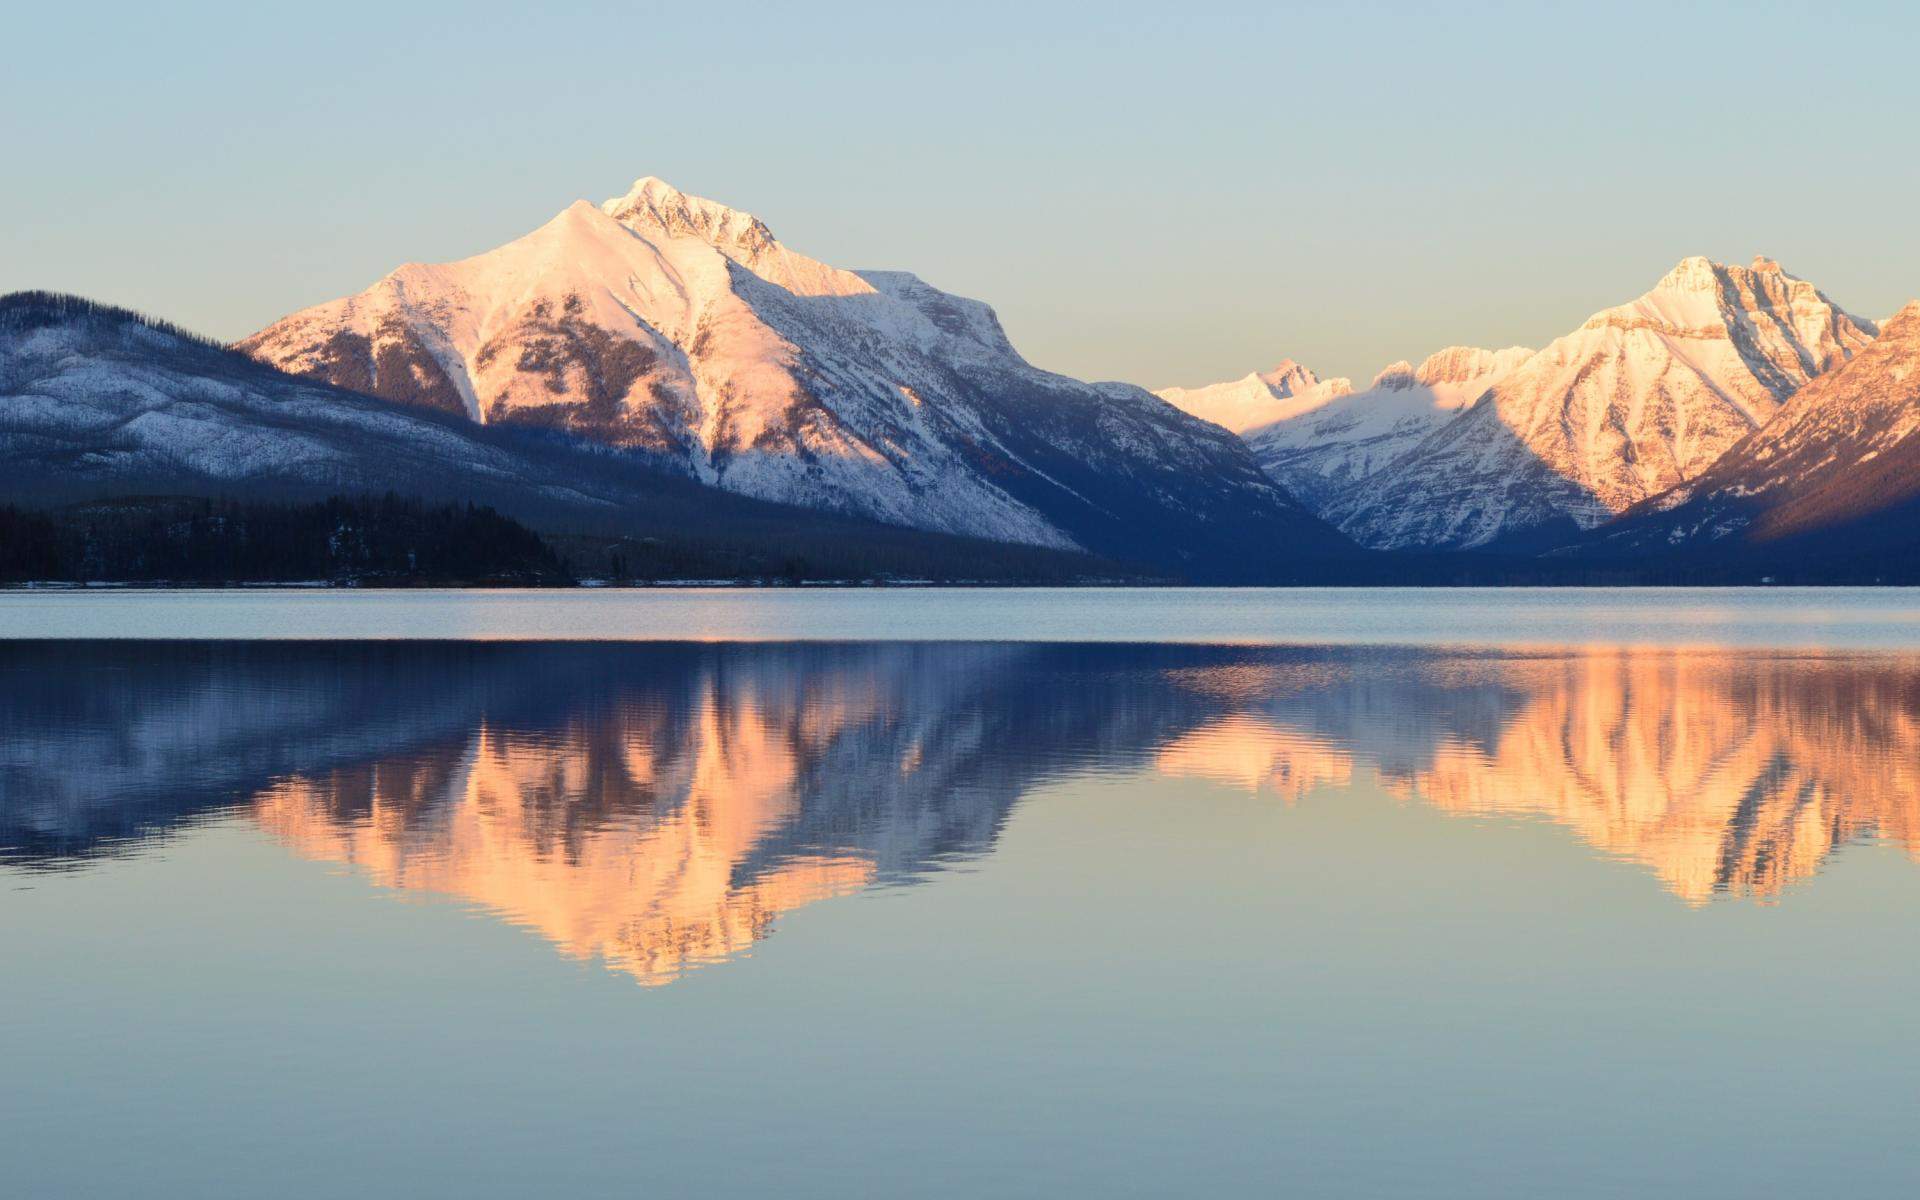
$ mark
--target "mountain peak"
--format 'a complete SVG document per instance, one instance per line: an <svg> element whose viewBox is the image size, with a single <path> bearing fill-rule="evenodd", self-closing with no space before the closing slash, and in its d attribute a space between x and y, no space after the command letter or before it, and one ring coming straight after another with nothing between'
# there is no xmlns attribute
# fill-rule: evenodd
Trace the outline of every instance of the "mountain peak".
<svg viewBox="0 0 1920 1200"><path fill-rule="evenodd" d="M1881 339L1903 340L1910 338L1920 338L1920 300L1912 300L1887 319L1881 327Z"/></svg>
<svg viewBox="0 0 1920 1200"><path fill-rule="evenodd" d="M1656 291L1695 292L1714 290L1717 286L1716 276L1720 266L1707 257L1696 255L1682 258L1656 285Z"/></svg>
<svg viewBox="0 0 1920 1200"><path fill-rule="evenodd" d="M649 175L637 179L625 195L603 202L600 210L624 224L651 228L672 237L696 237L718 247L735 247L753 254L771 248L776 240L766 224L752 214L682 191L658 177Z"/></svg>
<svg viewBox="0 0 1920 1200"><path fill-rule="evenodd" d="M1758 291L1777 292L1781 289L1790 290L1803 282L1784 271L1777 260L1762 254L1754 256L1749 266L1744 268L1717 262L1705 256L1690 256L1682 259L1655 286L1654 293L1696 293L1709 292L1737 293Z"/></svg>
<svg viewBox="0 0 1920 1200"><path fill-rule="evenodd" d="M1289 358L1284 358L1269 371L1255 376L1259 382L1263 384L1277 397L1295 396L1320 382L1313 371Z"/></svg>
<svg viewBox="0 0 1920 1200"><path fill-rule="evenodd" d="M1404 359L1386 366L1375 377L1371 386L1376 389L1399 390L1413 387L1417 383L1413 365Z"/></svg>
<svg viewBox="0 0 1920 1200"><path fill-rule="evenodd" d="M1469 383L1493 375L1504 375L1516 368L1536 352L1526 347L1512 346L1499 350L1457 345L1447 347L1428 356L1412 373L1414 379L1425 385Z"/></svg>

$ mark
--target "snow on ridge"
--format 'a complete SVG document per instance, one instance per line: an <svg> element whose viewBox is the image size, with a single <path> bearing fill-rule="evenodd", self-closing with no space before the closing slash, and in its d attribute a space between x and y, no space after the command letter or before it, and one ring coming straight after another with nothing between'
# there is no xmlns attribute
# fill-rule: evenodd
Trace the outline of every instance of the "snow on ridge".
<svg viewBox="0 0 1920 1200"><path fill-rule="evenodd" d="M1351 382L1345 378L1319 379L1314 372L1287 357L1267 372L1253 372L1237 380L1192 388L1171 387L1153 393L1162 400L1183 411L1239 434L1315 411L1331 401L1352 392Z"/></svg>
<svg viewBox="0 0 1920 1200"><path fill-rule="evenodd" d="M637 180L625 195L605 201L599 208L610 217L627 223L645 222L671 232L697 236L715 245L727 244L754 253L771 247L776 241L770 229L758 217L714 201L684 193L656 176L644 176Z"/></svg>
<svg viewBox="0 0 1920 1200"><path fill-rule="evenodd" d="M1445 384L1469 384L1510 373L1537 352L1530 347L1514 346L1494 350L1473 346L1456 345L1444 348L1428 356L1412 373L1417 381L1431 386Z"/></svg>

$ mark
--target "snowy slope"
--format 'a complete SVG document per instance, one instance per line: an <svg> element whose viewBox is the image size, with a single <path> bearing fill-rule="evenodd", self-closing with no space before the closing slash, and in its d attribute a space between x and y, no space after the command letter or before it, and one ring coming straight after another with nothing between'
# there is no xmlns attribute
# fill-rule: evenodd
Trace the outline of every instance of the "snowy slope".
<svg viewBox="0 0 1920 1200"><path fill-rule="evenodd" d="M1343 377L1320 381L1312 371L1287 358L1267 373L1252 373L1238 380L1195 388L1167 388L1154 393L1177 408L1239 434L1316 410L1331 400L1352 391L1351 382Z"/></svg>
<svg viewBox="0 0 1920 1200"><path fill-rule="evenodd" d="M615 511L631 494L581 468L578 454L554 458L521 451L466 425L280 374L233 353L126 313L65 298L17 294L0 298L0 467L8 496L33 498L149 484L170 489L187 483L227 488L255 485L330 491L402 490L410 494L510 494L593 510Z"/></svg>
<svg viewBox="0 0 1920 1200"><path fill-rule="evenodd" d="M1618 521L1597 531L1581 552L1618 555L1788 552L1801 558L1898 546L1909 556L1920 543L1920 303L1916 301L1888 320L1880 337L1845 364L1803 387L1759 430L1738 442L1693 481L1642 503Z"/></svg>
<svg viewBox="0 0 1920 1200"><path fill-rule="evenodd" d="M785 248L757 218L644 177L626 194L597 207L580 201L528 236L463 262L403 266L363 293L296 313L241 343L245 351L292 372L486 422L549 426L655 455L700 479L740 493L924 528L1128 556L1229 554L1236 544L1272 553L1347 551L1349 545L1269 482L1238 439L1125 384L1089 385L1032 368L1016 352L986 305L941 293L908 273L843 271Z"/></svg>
<svg viewBox="0 0 1920 1200"><path fill-rule="evenodd" d="M1518 346L1497 351L1455 346L1434 353L1416 367L1402 360L1381 371L1363 392L1342 388L1317 406L1242 432L1264 470L1291 493L1316 510L1390 464L1531 356L1533 351Z"/></svg>
<svg viewBox="0 0 1920 1200"><path fill-rule="evenodd" d="M1394 548L1467 548L1502 542L1514 545L1597 525L1637 502L1695 477L1737 441L1768 420L1783 401L1809 380L1844 362L1873 338L1875 327L1847 315L1810 284L1786 274L1771 260L1757 259L1751 268L1728 267L1698 257L1684 260L1647 293L1631 303L1602 311L1513 370L1468 409L1407 450L1396 462L1333 499L1321 511L1362 544Z"/></svg>

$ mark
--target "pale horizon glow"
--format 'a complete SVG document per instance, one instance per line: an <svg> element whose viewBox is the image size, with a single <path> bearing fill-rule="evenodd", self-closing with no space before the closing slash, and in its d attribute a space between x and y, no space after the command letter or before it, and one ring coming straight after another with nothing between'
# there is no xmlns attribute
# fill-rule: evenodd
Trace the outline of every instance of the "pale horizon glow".
<svg viewBox="0 0 1920 1200"><path fill-rule="evenodd" d="M1814 9L1715 5L1564 10L1529 6L1113 9L1098 20L1027 6L916 14L890 6L731 7L726 15L594 5L557 14L335 2L322 20L243 7L117 12L36 8L13 18L20 55L0 81L0 98L12 113L9 186L0 192L0 291L45 287L132 306L221 338L239 338L298 308L361 290L402 262L466 258L533 230L577 198L599 202L646 174L760 216L792 248L845 268L897 268L994 305L1020 351L1036 365L1084 378L1194 387L1268 369L1283 357L1363 386L1381 367L1453 344L1542 346L1598 309L1631 300L1691 253L1740 264L1765 253L1860 317L1880 320L1920 293L1920 240L1897 218L1920 192L1920 165L1898 133L1920 98L1906 55L1920 20L1899 5Z"/></svg>

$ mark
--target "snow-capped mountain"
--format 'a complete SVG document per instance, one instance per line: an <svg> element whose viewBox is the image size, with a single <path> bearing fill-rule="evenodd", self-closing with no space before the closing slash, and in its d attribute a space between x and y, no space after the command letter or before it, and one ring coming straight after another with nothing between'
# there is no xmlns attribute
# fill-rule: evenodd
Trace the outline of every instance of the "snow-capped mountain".
<svg viewBox="0 0 1920 1200"><path fill-rule="evenodd" d="M1889 318L1879 337L1843 365L1811 382L1790 398L1765 426L1735 444L1695 480L1640 504L1617 522L1599 530L1582 552L1642 556L1668 551L1698 557L1728 554L1806 561L1899 548L1909 556L1920 543L1920 346L1920 300Z"/></svg>
<svg viewBox="0 0 1920 1200"><path fill-rule="evenodd" d="M1332 499L1321 512L1362 544L1384 548L1461 548L1554 539L1597 525L1639 501L1692 479L1735 443L1771 418L1782 402L1810 380L1839 365L1872 339L1876 327L1845 313L1815 288L1761 257L1749 268L1730 267L1696 257L1683 260L1648 293L1628 304L1602 311L1515 368L1466 410L1411 447L1389 466Z"/></svg>
<svg viewBox="0 0 1920 1200"><path fill-rule="evenodd" d="M1320 381L1312 371L1287 358L1267 373L1251 373L1241 379L1192 389L1172 387L1154 393L1177 408L1239 434L1270 425L1319 408L1333 398L1352 392L1351 382L1343 377Z"/></svg>
<svg viewBox="0 0 1920 1200"><path fill-rule="evenodd" d="M1243 432L1263 470L1298 498L1315 509L1329 505L1336 496L1381 471L1511 372L1535 352L1518 346L1496 351L1456 345L1434 353L1416 367L1402 360L1382 370L1363 392L1342 386L1316 406Z"/></svg>
<svg viewBox="0 0 1920 1200"><path fill-rule="evenodd" d="M1033 368L1020 357L985 304L948 295L903 272L843 271L788 249L755 217L643 177L627 194L598 206L579 201L533 233L478 257L441 265L406 264L361 294L298 312L242 342L241 349L285 370L485 422L554 427L659 457L703 481L745 494L922 528L1132 557L1181 557L1346 552L1348 543L1268 481L1239 440L1127 384L1087 384Z"/></svg>

